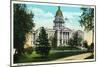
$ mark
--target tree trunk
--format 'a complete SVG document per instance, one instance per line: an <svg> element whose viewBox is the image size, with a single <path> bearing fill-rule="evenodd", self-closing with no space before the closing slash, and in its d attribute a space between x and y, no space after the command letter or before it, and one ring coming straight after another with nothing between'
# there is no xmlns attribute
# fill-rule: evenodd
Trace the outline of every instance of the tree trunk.
<svg viewBox="0 0 100 67"><path fill-rule="evenodd" d="M94 29L93 27L92 34L92 43L94 43Z"/></svg>

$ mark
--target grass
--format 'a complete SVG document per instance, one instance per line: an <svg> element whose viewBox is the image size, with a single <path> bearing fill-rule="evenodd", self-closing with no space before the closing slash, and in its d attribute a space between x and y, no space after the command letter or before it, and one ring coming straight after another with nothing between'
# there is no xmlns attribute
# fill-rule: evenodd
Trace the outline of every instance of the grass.
<svg viewBox="0 0 100 67"><path fill-rule="evenodd" d="M39 57L39 55L37 55L33 50L32 54L30 54L26 53L20 56L19 58L20 59L15 62L15 63L19 63L28 62L32 62L34 57Z"/></svg>
<svg viewBox="0 0 100 67"><path fill-rule="evenodd" d="M39 55L34 52L36 51L33 51L32 54L25 53L24 55L21 55L17 61L17 62L14 63L24 63L28 62L26 63L31 62L38 62L49 61L56 60L60 58L71 56L80 54L85 53L86 53L86 51L76 52L56 52L50 51L50 55L49 53L48 57L42 57Z"/></svg>
<svg viewBox="0 0 100 67"><path fill-rule="evenodd" d="M64 47L60 47L52 48L52 50L82 50L76 47L67 46L67 48L65 45Z"/></svg>
<svg viewBox="0 0 100 67"><path fill-rule="evenodd" d="M51 52L49 56L50 61L51 60L55 60L60 58L67 57L80 54L85 53L86 53L86 51L83 51L79 52Z"/></svg>

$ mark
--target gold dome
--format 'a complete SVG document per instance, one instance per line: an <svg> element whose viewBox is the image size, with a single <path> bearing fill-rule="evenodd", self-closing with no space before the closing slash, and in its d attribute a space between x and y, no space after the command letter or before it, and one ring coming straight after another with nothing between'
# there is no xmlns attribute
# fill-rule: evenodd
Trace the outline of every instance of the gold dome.
<svg viewBox="0 0 100 67"><path fill-rule="evenodd" d="M61 9L60 11L60 6L58 6L58 9L55 16L63 16Z"/></svg>

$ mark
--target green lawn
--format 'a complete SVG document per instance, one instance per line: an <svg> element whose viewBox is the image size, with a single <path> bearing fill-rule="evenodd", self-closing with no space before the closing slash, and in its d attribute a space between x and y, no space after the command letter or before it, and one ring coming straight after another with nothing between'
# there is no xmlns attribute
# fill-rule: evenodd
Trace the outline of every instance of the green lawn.
<svg viewBox="0 0 100 67"><path fill-rule="evenodd" d="M35 53L35 51L32 52L32 54L27 54L27 53L23 55L22 55L18 58L20 59L15 62L16 63L24 63L28 62L26 63L31 62L38 62L49 61L56 60L60 58L66 57L74 55L83 54L81 53L86 53L88 51L75 52L53 52L53 50L49 52L51 53L47 56L49 57L44 57L44 58L39 55Z"/></svg>
<svg viewBox="0 0 100 67"><path fill-rule="evenodd" d="M52 50L82 50L76 47L66 46L68 47L65 46L60 47L52 48Z"/></svg>

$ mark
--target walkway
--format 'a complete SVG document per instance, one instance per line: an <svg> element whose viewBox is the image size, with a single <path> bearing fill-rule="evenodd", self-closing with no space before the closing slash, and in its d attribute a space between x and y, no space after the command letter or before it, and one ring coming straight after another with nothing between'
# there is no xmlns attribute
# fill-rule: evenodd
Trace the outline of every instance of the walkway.
<svg viewBox="0 0 100 67"><path fill-rule="evenodd" d="M55 61L59 61L70 60L82 60L92 55L92 53L83 53L85 54L81 54L68 57L62 58Z"/></svg>
<svg viewBox="0 0 100 67"><path fill-rule="evenodd" d="M35 64L42 64L55 63L59 63L68 62L72 60L83 60L84 62L84 59L92 55L92 53L85 53L81 54L68 57L61 58L56 60L44 62L39 62Z"/></svg>

